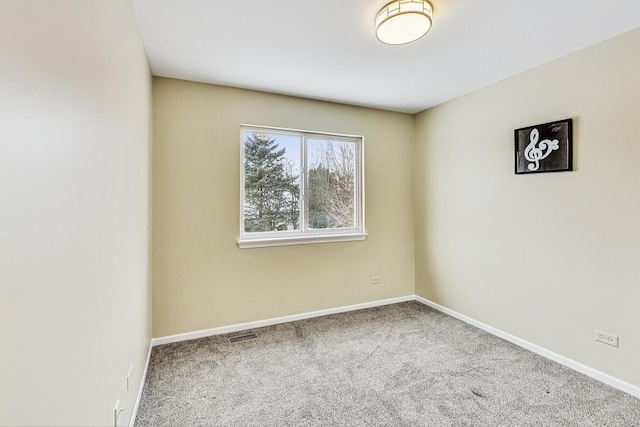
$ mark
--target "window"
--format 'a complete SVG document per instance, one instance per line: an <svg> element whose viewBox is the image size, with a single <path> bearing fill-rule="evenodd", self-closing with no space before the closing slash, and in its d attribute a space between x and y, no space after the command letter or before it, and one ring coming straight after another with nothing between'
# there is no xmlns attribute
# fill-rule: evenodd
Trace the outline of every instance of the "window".
<svg viewBox="0 0 640 427"><path fill-rule="evenodd" d="M241 205L240 238L238 243L240 248L357 240L363 240L366 236L364 229L363 152L363 137L252 126L241 126Z"/></svg>

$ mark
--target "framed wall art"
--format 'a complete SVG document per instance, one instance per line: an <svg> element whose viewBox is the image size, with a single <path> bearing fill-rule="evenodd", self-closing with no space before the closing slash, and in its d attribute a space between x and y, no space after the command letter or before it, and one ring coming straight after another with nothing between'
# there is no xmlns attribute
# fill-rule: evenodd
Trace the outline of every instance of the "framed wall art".
<svg viewBox="0 0 640 427"><path fill-rule="evenodd" d="M571 171L573 167L572 162L572 118L523 128L515 129L515 174L524 174L548 172Z"/></svg>

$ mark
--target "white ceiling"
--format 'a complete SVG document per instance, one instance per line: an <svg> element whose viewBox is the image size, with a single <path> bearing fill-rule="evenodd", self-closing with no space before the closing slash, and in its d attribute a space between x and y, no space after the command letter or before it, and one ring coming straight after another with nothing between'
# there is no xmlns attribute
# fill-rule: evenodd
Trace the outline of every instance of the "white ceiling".
<svg viewBox="0 0 640 427"><path fill-rule="evenodd" d="M434 25L425 37L407 45L391 46L380 43L374 33L373 23L376 13L389 0L132 0L151 67L154 75L412 113L421 111L640 26L640 0L431 0L434 7Z"/></svg>

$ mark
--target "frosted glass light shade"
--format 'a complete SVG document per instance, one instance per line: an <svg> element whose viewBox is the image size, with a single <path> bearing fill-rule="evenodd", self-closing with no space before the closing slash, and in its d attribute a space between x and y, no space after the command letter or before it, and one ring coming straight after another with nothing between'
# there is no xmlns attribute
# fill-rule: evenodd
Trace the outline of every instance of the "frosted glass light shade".
<svg viewBox="0 0 640 427"><path fill-rule="evenodd" d="M425 35L431 29L433 8L430 2L426 0L396 0L389 3L381 9L376 18L375 22L377 38L383 43L394 45L409 43L418 39Z"/></svg>

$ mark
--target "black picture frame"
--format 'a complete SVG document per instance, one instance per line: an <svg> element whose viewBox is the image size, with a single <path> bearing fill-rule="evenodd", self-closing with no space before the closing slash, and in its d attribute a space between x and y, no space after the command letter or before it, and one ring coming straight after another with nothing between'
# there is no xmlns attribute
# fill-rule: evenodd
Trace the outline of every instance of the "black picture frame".
<svg viewBox="0 0 640 427"><path fill-rule="evenodd" d="M515 150L515 174L524 174L569 171L573 171L573 133L572 118L527 127L514 130Z"/></svg>

